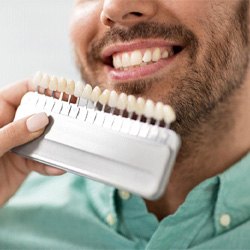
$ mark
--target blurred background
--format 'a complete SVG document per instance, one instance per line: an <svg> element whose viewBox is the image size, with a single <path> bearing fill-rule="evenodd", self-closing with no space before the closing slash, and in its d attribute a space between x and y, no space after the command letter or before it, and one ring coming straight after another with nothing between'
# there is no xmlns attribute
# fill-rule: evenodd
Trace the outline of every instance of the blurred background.
<svg viewBox="0 0 250 250"><path fill-rule="evenodd" d="M70 13L75 0L0 0L0 28L1 32L0 39L0 73L1 71L0 87L18 80L33 76L37 70L50 74L54 74L59 77L63 76L76 80L80 80L80 76L75 66L73 51L71 45L68 34L68 25Z"/></svg>

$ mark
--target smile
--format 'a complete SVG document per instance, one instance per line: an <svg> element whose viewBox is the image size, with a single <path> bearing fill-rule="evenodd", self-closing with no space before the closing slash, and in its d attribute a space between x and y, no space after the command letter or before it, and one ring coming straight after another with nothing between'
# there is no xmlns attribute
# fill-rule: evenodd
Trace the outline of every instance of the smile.
<svg viewBox="0 0 250 250"><path fill-rule="evenodd" d="M183 49L183 45L175 45L167 44L164 42L150 42L147 41L143 42L139 42L127 45L123 44L112 47L105 50L102 56L105 65L112 80L122 81L144 77L148 75L151 75L161 69L170 64L170 63Z"/></svg>

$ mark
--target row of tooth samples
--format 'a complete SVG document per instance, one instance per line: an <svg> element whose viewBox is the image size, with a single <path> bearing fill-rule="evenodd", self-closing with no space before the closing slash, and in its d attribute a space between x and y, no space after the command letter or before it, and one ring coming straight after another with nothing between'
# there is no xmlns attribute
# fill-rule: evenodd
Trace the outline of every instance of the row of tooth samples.
<svg viewBox="0 0 250 250"><path fill-rule="evenodd" d="M112 108L116 108L122 111L126 110L130 114L136 113L140 118L143 114L148 119L154 118L157 122L163 120L168 125L175 121L176 118L174 110L168 105L165 105L161 102L157 102L156 104L151 100L146 100L141 97L136 98L135 96L122 93L119 96L115 90L110 91L106 89L102 92L100 88L97 85L94 89L88 84L84 85L80 82L75 83L72 79L68 81L63 76L60 80L55 76L51 76L51 77L47 74L42 74L39 70L34 77L33 82L36 86L39 86L45 89L50 89L51 91L55 91L64 92L69 95L73 95L78 98L82 98L93 101L95 103L100 102L105 108L105 104Z"/></svg>
<svg viewBox="0 0 250 250"><path fill-rule="evenodd" d="M129 52L117 53L113 56L113 66L117 69L124 70L135 67L139 66L143 66L151 63L159 61L160 59L164 59L169 57L173 55L174 54L173 49L173 47L162 48L156 47L157 48L147 49L137 50Z"/></svg>

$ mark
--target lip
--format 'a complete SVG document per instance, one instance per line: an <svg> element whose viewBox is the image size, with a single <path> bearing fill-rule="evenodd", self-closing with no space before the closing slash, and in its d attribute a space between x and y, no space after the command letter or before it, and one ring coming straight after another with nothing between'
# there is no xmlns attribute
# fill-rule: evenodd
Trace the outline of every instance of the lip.
<svg viewBox="0 0 250 250"><path fill-rule="evenodd" d="M176 46L181 47L183 51L185 47L181 44L173 43L169 43L165 41L160 40L148 40L146 41L134 41L131 43L124 43L116 44L103 50L101 54L105 69L109 76L112 81L121 82L130 80L134 80L138 79L152 75L157 72L164 68L167 68L172 62L181 52L167 58L160 60L149 65L144 66L123 71L116 69L110 65L111 57L113 54L121 52L127 52L132 51L138 49L143 49L155 47L172 47Z"/></svg>
<svg viewBox="0 0 250 250"><path fill-rule="evenodd" d="M169 66L174 59L179 55L179 53L177 54L165 59L162 59L152 64L140 67L123 71L116 69L108 65L105 65L107 72L108 70L108 75L110 76L111 80L120 82L124 81L133 80L139 79L153 74L159 71L164 68Z"/></svg>

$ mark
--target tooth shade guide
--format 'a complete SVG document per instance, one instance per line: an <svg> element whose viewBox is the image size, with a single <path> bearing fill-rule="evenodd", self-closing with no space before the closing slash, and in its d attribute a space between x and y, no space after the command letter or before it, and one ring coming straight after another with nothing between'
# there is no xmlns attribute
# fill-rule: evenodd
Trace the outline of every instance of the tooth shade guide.
<svg viewBox="0 0 250 250"><path fill-rule="evenodd" d="M66 94L65 81L67 84L66 88L68 87L68 83L73 83L74 85L70 91L75 93L76 87L73 80L68 81L62 77L58 82L58 88L60 88L60 83L62 90L64 86L64 91L60 95L60 100L66 100L67 103L76 103L76 107L80 105L78 104L85 103L79 106L85 106L86 108L102 110L103 112L108 113L119 115L121 117L127 117L130 119L135 119L142 122L145 122L152 125L156 125L161 127L165 125L167 128L175 119L175 115L173 110L169 105L164 105L166 111L167 108L167 115L164 116L165 124L163 121L163 116L159 115L160 114L156 115L156 112L153 112L153 109L144 113L148 102L153 102L149 100L145 101L144 99L140 97L136 99L134 96L128 96L123 93L119 95L114 91L105 90L102 92L98 87L93 90L91 86L87 84L83 89L83 84L77 83L83 90L81 97L82 97L84 91L88 93L88 98L95 102L93 103L79 97L76 100L75 96ZM56 93L58 99L58 91L51 91L51 87L47 89L43 89L45 94L53 97ZM44 77L40 79L51 79L49 80L58 79L54 76L50 77L50 76L46 74L40 74ZM104 92L109 94L102 101L100 98ZM120 104L119 101L120 96L126 97ZM153 104L154 107L161 106L164 104L160 103ZM93 92L95 92L97 88L97 97L93 98ZM42 92L42 88L39 87L40 83L39 84L37 90ZM132 105L130 104L132 99ZM81 90L78 92L81 93Z"/></svg>

